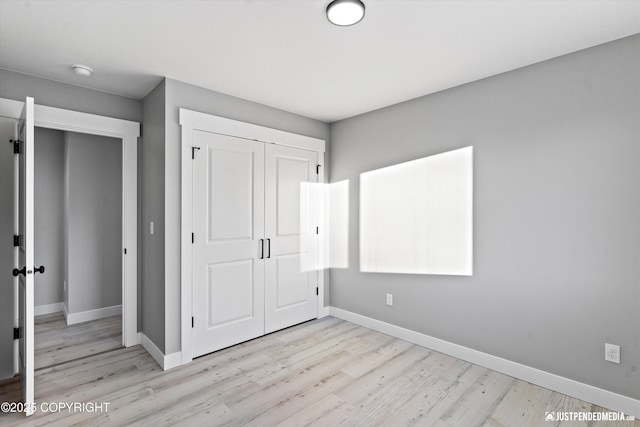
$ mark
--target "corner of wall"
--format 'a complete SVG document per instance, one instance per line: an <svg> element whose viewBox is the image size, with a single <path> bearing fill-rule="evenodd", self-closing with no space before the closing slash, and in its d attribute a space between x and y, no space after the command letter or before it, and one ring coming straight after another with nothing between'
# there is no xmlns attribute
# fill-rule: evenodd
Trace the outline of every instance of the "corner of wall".
<svg viewBox="0 0 640 427"><path fill-rule="evenodd" d="M164 294L165 284L164 204L165 175L164 171L165 153L165 119L166 79L163 79L143 100L141 159L139 182L141 198L139 209L140 223L139 229L140 269L139 299L140 323L139 329L155 343L162 353L165 349L165 298ZM154 234L150 233L150 222L154 222Z"/></svg>
<svg viewBox="0 0 640 427"><path fill-rule="evenodd" d="M139 332L138 340L143 347L158 364L163 370L168 370L176 367L182 365L182 356L180 352L176 352L168 355L166 355L157 347L153 341L146 336L143 332Z"/></svg>

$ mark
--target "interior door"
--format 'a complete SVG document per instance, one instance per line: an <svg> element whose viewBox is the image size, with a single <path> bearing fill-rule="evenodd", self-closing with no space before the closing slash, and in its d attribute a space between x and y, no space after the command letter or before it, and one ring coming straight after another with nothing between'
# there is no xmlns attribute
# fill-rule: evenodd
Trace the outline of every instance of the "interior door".
<svg viewBox="0 0 640 427"><path fill-rule="evenodd" d="M193 352L195 357L257 337L264 334L264 258L263 249L264 227L264 143L201 131L194 131L193 174Z"/></svg>
<svg viewBox="0 0 640 427"><path fill-rule="evenodd" d="M265 302L265 333L276 331L317 317L317 297L318 275L317 271L310 272L303 269L303 249L302 240L316 234L316 226L304 212L309 210L306 204L310 202L302 190L306 183L317 183L317 152L271 144L266 146L265 161L265 225L266 229Z"/></svg>
<svg viewBox="0 0 640 427"><path fill-rule="evenodd" d="M18 281L18 323L19 329L18 364L25 410L27 415L33 414L35 409L34 396L34 276L35 272L34 263L34 99L27 96L19 124L19 146L17 155L18 181L16 188L18 195L17 199L18 203L14 203L14 224L19 236L19 245L15 247L18 263L13 272Z"/></svg>

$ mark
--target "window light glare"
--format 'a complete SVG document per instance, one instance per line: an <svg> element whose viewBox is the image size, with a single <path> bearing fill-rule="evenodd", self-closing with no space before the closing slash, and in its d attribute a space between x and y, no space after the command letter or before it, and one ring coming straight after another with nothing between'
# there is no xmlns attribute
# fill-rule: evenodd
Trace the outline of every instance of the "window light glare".
<svg viewBox="0 0 640 427"><path fill-rule="evenodd" d="M473 276L473 146L458 149L362 173L360 179L360 268L361 272Z"/></svg>
<svg viewBox="0 0 640 427"><path fill-rule="evenodd" d="M353 25L359 22L363 19L365 12L365 7L361 0L334 0L327 6L327 18L332 23L339 26L348 26Z"/></svg>

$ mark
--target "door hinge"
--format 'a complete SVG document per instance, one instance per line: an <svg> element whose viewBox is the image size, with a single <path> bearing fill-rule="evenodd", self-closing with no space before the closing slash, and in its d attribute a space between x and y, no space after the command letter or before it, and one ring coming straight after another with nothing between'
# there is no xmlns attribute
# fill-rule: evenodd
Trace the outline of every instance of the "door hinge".
<svg viewBox="0 0 640 427"><path fill-rule="evenodd" d="M14 235L13 238L13 246L15 247L19 247L20 245L21 240L20 235Z"/></svg>
<svg viewBox="0 0 640 427"><path fill-rule="evenodd" d="M319 175L319 170L321 166L322 165L318 164L316 166L316 174Z"/></svg>
<svg viewBox="0 0 640 427"><path fill-rule="evenodd" d="M124 253L126 256L127 252L127 250L125 247L124 249Z"/></svg>
<svg viewBox="0 0 640 427"><path fill-rule="evenodd" d="M194 317L192 317L192 328L194 328Z"/></svg>
<svg viewBox="0 0 640 427"><path fill-rule="evenodd" d="M192 233L192 244L195 243L195 235L196 234Z"/></svg>
<svg viewBox="0 0 640 427"><path fill-rule="evenodd" d="M317 225L316 230L316 234L319 235L319 228Z"/></svg>
<svg viewBox="0 0 640 427"><path fill-rule="evenodd" d="M16 327L14 327L13 330L13 339L16 340L20 339L20 329Z"/></svg>
<svg viewBox="0 0 640 427"><path fill-rule="evenodd" d="M319 293L319 287L316 287L316 294L318 297Z"/></svg>
<svg viewBox="0 0 640 427"><path fill-rule="evenodd" d="M192 149L192 159L195 159L195 152L196 150L200 150L200 147L193 146L191 147Z"/></svg>
<svg viewBox="0 0 640 427"><path fill-rule="evenodd" d="M10 144L11 142L13 145L13 153L15 154L19 154L20 152L20 140L10 140Z"/></svg>

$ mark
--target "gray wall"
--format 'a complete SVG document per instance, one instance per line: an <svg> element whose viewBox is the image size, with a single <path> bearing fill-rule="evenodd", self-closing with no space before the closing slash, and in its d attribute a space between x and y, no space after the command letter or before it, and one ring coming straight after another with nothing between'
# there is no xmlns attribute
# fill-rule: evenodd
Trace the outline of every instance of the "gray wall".
<svg viewBox="0 0 640 427"><path fill-rule="evenodd" d="M66 132L65 136L67 147L66 167L68 176L67 200L68 200L66 229L68 234L68 275L67 279L68 299L67 309L69 313L76 313L120 305L122 300L122 146L121 140L106 137Z"/></svg>
<svg viewBox="0 0 640 427"><path fill-rule="evenodd" d="M0 242L4 242L0 246L0 380L13 376L13 277L11 272L14 267L13 262L13 247L5 242L12 242L13 230L13 203L5 202L13 199L14 165L14 155L9 143L0 144L0 197L3 202L0 205ZM9 140L14 138L14 124L16 120L0 117L0 142Z"/></svg>
<svg viewBox="0 0 640 427"><path fill-rule="evenodd" d="M64 133L60 131L41 128L35 128L35 146L34 159L35 173L34 190L35 212L34 220L35 232L35 244L34 259L37 266L44 265L46 269L45 274L36 276L37 284L35 295L35 306L59 303L63 301L64 259L64 242L65 238L64 221L64 195L65 191L64 180L65 159L64 146Z"/></svg>
<svg viewBox="0 0 640 427"><path fill-rule="evenodd" d="M142 117L142 106L141 101L134 99L71 85L11 71L0 69L0 97L15 100L24 101L26 96L34 97L36 104L49 106L118 118L140 122Z"/></svg>
<svg viewBox="0 0 640 427"><path fill-rule="evenodd" d="M164 268L164 285L163 290L166 303L164 320L165 342L164 348L155 342L166 355L180 350L180 312L180 158L180 131L178 109L185 108L305 135L328 140L328 125L324 123L280 110L173 80L165 79L165 113L164 200L164 225L165 229L163 258L152 260L154 267ZM148 223L143 228L148 232ZM145 290L147 285L147 278L145 277Z"/></svg>
<svg viewBox="0 0 640 427"><path fill-rule="evenodd" d="M400 326L637 399L640 399L640 148L640 35L627 38L332 124L331 181L350 180L350 268L331 271L331 305ZM358 263L359 173L468 145L474 145L474 275L470 277L360 273ZM622 364L618 365L604 361L604 342L621 345ZM385 306L386 292L394 294L394 307Z"/></svg>
<svg viewBox="0 0 640 427"><path fill-rule="evenodd" d="M142 206L139 214L143 217L139 228L142 238L142 262L139 266L143 278L141 287L142 291L141 300L143 300L141 329L144 333L158 348L163 349L165 340L165 330L164 255L164 181L165 137L165 84L164 80L146 96L143 102L143 127L144 139L141 146L142 152L142 185L141 192ZM154 235L149 234L149 222L154 221Z"/></svg>

